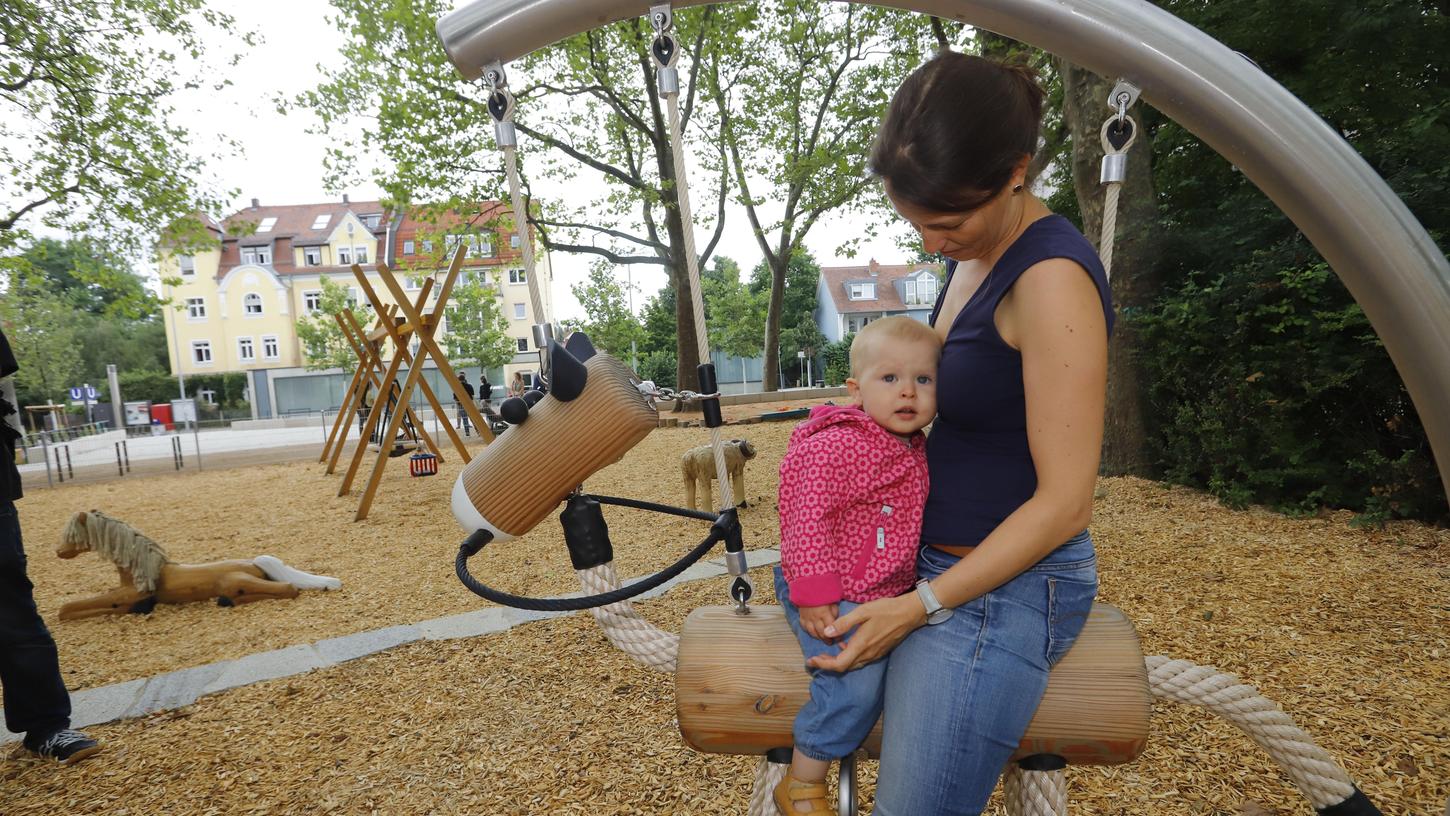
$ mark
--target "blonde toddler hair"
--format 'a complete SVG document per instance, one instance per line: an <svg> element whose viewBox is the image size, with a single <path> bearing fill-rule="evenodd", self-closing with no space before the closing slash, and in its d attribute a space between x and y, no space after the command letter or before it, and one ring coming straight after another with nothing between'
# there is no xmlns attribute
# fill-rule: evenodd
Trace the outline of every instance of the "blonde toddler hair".
<svg viewBox="0 0 1450 816"><path fill-rule="evenodd" d="M904 315L894 315L869 322L854 338L849 353L850 377L857 378L876 348L888 341L928 343L936 355L940 354L942 342L936 331L925 323Z"/></svg>

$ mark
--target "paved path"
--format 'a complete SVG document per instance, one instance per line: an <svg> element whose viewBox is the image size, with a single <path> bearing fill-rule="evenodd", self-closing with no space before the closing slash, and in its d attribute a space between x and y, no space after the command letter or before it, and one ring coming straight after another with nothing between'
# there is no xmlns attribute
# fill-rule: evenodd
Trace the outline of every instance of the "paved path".
<svg viewBox="0 0 1450 816"><path fill-rule="evenodd" d="M416 641L465 638L502 632L528 622L577 613L569 612L535 612L502 607L487 608L407 625L399 625L284 648L72 693L72 727L81 728L185 706L206 695L250 684L292 676L335 665ZM728 573L722 557L699 562L670 581L634 599L641 600L661 595L677 584L719 577ZM777 563L780 555L776 548L747 551L747 561L752 569ZM19 740L23 735L0 730L0 745ZM760 588L769 584L769 580L758 574L752 576L759 598ZM578 592L556 598L578 597Z"/></svg>

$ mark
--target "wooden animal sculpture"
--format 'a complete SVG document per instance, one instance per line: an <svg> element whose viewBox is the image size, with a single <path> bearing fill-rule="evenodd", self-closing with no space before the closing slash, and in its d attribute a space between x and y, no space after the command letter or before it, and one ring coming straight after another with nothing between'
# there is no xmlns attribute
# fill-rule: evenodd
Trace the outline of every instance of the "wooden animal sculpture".
<svg viewBox="0 0 1450 816"><path fill-rule="evenodd" d="M302 589L339 589L342 583L335 578L310 574L290 567L274 556L263 555L250 560L227 560L201 564L176 564L160 545L123 522L94 510L77 512L67 523L56 555L65 560L91 550L116 564L122 586L104 593L64 604L58 615L63 622L101 615L151 611L156 603L187 603L215 598L219 605L228 606L275 598L295 598Z"/></svg>
<svg viewBox="0 0 1450 816"><path fill-rule="evenodd" d="M597 352L584 334L575 331L562 346L551 339L548 344L550 378L547 394L533 390L504 401L499 412L513 427L490 443L462 469L452 491L451 510L466 531L486 530L494 541L506 541L528 532L596 471L620 459L658 425L658 414L649 399L640 391L640 380L626 364L605 353Z"/></svg>
<svg viewBox="0 0 1450 816"><path fill-rule="evenodd" d="M705 445L688 450L681 456L681 468L686 497L686 507L708 511L719 509L710 506L712 497L712 481L717 476L711 446ZM743 472L745 462L756 456L756 450L749 441L741 439L732 439L722 446L727 471L731 480L733 493L740 507L746 506Z"/></svg>

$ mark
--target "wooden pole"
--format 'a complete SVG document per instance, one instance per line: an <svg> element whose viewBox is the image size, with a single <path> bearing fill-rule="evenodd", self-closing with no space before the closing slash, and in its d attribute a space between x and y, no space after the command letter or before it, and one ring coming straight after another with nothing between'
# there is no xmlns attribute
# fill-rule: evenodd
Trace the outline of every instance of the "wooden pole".
<svg viewBox="0 0 1450 816"><path fill-rule="evenodd" d="M341 314L334 314L333 317L349 343L358 359L358 364L351 379L339 409L339 413L328 436L322 453L318 461L323 462L328 459L335 442L340 445L344 443L350 426L351 410L356 393L364 379L364 354L354 341ZM338 439L339 431L341 431L342 438Z"/></svg>

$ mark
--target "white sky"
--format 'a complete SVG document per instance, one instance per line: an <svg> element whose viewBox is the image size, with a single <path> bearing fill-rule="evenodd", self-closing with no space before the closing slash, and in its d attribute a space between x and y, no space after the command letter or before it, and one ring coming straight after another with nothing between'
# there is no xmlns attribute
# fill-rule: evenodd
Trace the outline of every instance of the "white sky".
<svg viewBox="0 0 1450 816"><path fill-rule="evenodd" d="M355 201L377 199L382 193L371 181L331 195L322 188L322 162L328 139L304 132L316 119L302 111L280 116L272 100L280 94L289 99L319 83L318 64L338 65L342 33L326 22L333 8L324 0L221 0L214 5L236 17L239 29L259 31L266 42L248 52L230 74L234 85L222 92L180 94L172 99L180 120L190 126L199 147L209 146L223 134L241 143L244 155L209 165L221 189L237 188L240 193L228 213L248 205L253 197L270 205L311 203L338 199L344 191ZM885 264L905 260L896 239L908 228L898 223L872 241L862 243L854 260L836 254L841 238L859 233L862 224L846 219L822 219L807 238L807 245L822 266L864 264L871 256ZM568 287L583 280L595 255L550 254L553 269L556 318L584 316ZM761 258L742 207L727 209L725 232L715 254L734 258L747 273ZM646 299L666 283L661 267L635 264L629 272L639 289L633 300L638 312ZM697 216L705 214L711 179L691 177L692 200ZM535 175L535 192L544 197L567 194L563 188ZM581 203L594 197L593 191L580 191L576 183L573 195L582 195ZM702 247L710 236L702 231L697 238Z"/></svg>

